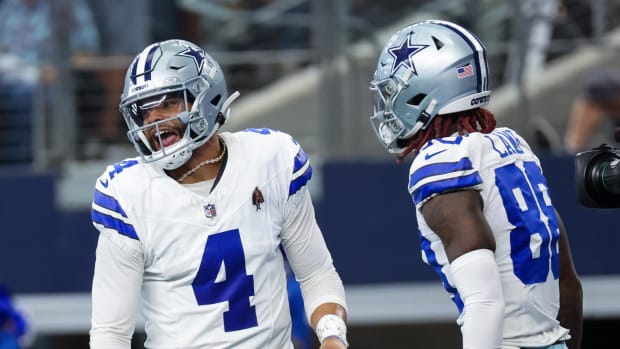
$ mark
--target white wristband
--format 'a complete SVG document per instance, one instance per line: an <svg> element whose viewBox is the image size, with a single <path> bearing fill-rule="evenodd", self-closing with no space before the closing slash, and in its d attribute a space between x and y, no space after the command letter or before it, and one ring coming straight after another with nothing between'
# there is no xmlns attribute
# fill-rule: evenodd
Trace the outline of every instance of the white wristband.
<svg viewBox="0 0 620 349"><path fill-rule="evenodd" d="M346 334L347 328L345 323L342 318L336 315L332 314L327 314L320 318L317 324L316 329L316 333L321 344L324 340L329 337L336 337L342 341L347 348L349 345L346 338Z"/></svg>

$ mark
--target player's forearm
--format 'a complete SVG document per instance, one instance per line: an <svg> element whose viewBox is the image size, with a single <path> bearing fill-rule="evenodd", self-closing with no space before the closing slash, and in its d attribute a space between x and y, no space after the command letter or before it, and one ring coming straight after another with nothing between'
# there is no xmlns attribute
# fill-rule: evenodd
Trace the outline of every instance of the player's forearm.
<svg viewBox="0 0 620 349"><path fill-rule="evenodd" d="M320 349L341 349L345 347L347 343L346 336L346 304L344 288L341 280L333 265L329 264L326 268L322 268L307 278L298 280L301 288L308 320L322 344ZM336 342L334 338L338 339Z"/></svg>
<svg viewBox="0 0 620 349"><path fill-rule="evenodd" d="M320 318L321 318L325 315L332 314L339 316L344 321L346 321L346 311L341 305L334 303L325 303L317 307L311 315L311 324L313 328L315 328Z"/></svg>
<svg viewBox="0 0 620 349"><path fill-rule="evenodd" d="M91 330L90 339L90 349L131 349L131 338L113 333L113 332L102 329L95 330Z"/></svg>
<svg viewBox="0 0 620 349"><path fill-rule="evenodd" d="M502 339L504 312L504 301L499 272L493 256L493 251L482 249L469 252L457 258L450 264L453 280L462 298L464 305L463 316L460 322L464 348L501 348Z"/></svg>
<svg viewBox="0 0 620 349"><path fill-rule="evenodd" d="M346 320L346 311L341 305L334 303L323 303L314 310L310 317L311 319L311 324L317 335L321 344L321 348L340 348L348 346Z"/></svg>
<svg viewBox="0 0 620 349"><path fill-rule="evenodd" d="M562 326L570 330L571 338L567 343L568 349L580 349L581 345L583 320L582 299L582 291L581 284L577 282L573 284L570 288L561 289L560 298L561 300L558 318Z"/></svg>
<svg viewBox="0 0 620 349"><path fill-rule="evenodd" d="M135 323L138 310L143 268L142 260L126 252L127 250L121 248L113 241L114 235L107 235L103 231L99 237L96 255L96 260L91 293L91 323L90 338L91 348L116 349L129 349L131 345L131 340L135 327Z"/></svg>
<svg viewBox="0 0 620 349"><path fill-rule="evenodd" d="M115 311L113 306L109 306L107 312L102 310L104 307L100 299L96 298L93 301L93 309L95 310L92 315L91 324L91 328L89 332L90 338L90 349L131 349L131 341L135 327L133 317L121 315L122 316L115 315L120 311Z"/></svg>
<svg viewBox="0 0 620 349"><path fill-rule="evenodd" d="M583 314L583 295L582 286L574 266L567 232L560 214L556 211L556 216L558 221L560 233L559 247L560 259L560 276L559 280L560 300L560 307L558 315L558 319L562 326L570 330L571 338L567 344L570 349L579 349L581 345Z"/></svg>

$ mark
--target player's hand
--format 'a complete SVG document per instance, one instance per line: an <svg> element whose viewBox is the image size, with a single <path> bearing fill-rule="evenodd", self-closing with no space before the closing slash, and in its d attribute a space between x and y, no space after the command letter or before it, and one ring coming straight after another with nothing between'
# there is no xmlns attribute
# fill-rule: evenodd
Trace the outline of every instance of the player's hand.
<svg viewBox="0 0 620 349"><path fill-rule="evenodd" d="M347 348L344 342L341 340L335 337L329 337L325 339L320 347L320 349L345 349Z"/></svg>

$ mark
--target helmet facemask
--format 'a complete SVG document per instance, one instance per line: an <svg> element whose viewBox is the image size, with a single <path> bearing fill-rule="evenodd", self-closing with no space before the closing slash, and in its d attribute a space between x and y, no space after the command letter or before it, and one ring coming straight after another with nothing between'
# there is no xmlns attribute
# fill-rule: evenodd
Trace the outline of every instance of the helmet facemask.
<svg viewBox="0 0 620 349"><path fill-rule="evenodd" d="M379 139L390 152L398 152L396 141L404 135L405 128L401 120L393 113L393 105L395 98L400 92L404 86L398 83L396 79L385 79L380 81L372 81L370 88L373 94L373 114L370 118L373 129Z"/></svg>
<svg viewBox="0 0 620 349"><path fill-rule="evenodd" d="M177 168L187 161L191 156L193 149L202 144L208 139L207 134L209 127L208 120L200 115L196 101L187 89L183 89L149 97L121 106L121 111L128 126L128 137L142 158L146 162L154 162L168 170ZM169 116L145 125L144 120L148 112L156 108L161 108ZM180 124L182 129L178 130Z"/></svg>
<svg viewBox="0 0 620 349"><path fill-rule="evenodd" d="M394 106L399 98L403 98L402 94L408 87L408 82L396 76L387 79L371 81L370 89L373 93L374 104L373 105L374 113L370 118L373 129L380 140L390 153L400 154L408 145L411 138L422 129L425 129L434 115L436 105L436 101L430 100L426 109L421 109L420 100L413 102L414 98L407 102L409 109L406 114L408 118L401 118L398 113L394 113Z"/></svg>

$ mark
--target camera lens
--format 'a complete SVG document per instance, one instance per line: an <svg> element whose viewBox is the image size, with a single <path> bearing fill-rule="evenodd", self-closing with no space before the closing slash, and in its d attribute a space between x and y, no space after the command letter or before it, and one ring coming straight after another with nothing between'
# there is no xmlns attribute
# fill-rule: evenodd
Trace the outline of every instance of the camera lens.
<svg viewBox="0 0 620 349"><path fill-rule="evenodd" d="M620 203L620 156L617 151L610 148L602 148L599 152L594 154L590 159L584 169L583 177L585 190L592 199L603 207L617 207Z"/></svg>

